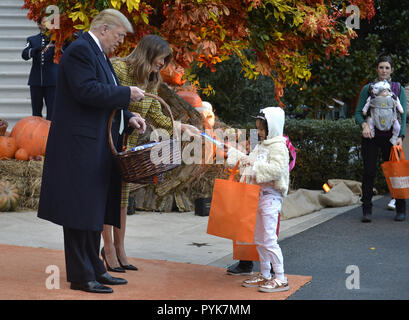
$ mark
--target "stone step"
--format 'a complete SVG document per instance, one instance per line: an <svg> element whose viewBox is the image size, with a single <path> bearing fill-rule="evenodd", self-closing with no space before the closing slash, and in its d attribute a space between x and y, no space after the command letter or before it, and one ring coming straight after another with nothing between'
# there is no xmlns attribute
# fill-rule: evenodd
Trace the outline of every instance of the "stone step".
<svg viewBox="0 0 409 320"><path fill-rule="evenodd" d="M20 60L1 60L0 58L0 73L4 73L9 71L18 72L22 72L29 73L31 69L32 62L31 61L26 61L22 59Z"/></svg>
<svg viewBox="0 0 409 320"><path fill-rule="evenodd" d="M24 72L0 72L0 86L5 85L27 85L28 81L28 73Z"/></svg>
<svg viewBox="0 0 409 320"><path fill-rule="evenodd" d="M20 8L24 5L24 1L22 0L1 0L1 4L4 6L18 7Z"/></svg>
<svg viewBox="0 0 409 320"><path fill-rule="evenodd" d="M31 100L29 99L13 98L15 99L9 98L0 98L0 109L3 114L23 113L30 112L31 112Z"/></svg>
<svg viewBox="0 0 409 320"><path fill-rule="evenodd" d="M0 6L0 26L8 26L12 28L16 26L24 26L33 27L38 29L37 24L33 21L27 18L27 14L26 11L21 10L21 12L19 13L10 13L3 11Z"/></svg>
<svg viewBox="0 0 409 320"><path fill-rule="evenodd" d="M20 47L1 47L1 42L0 44L0 60L19 61L23 60L21 54L22 56L22 52L25 46L25 44Z"/></svg>
<svg viewBox="0 0 409 320"><path fill-rule="evenodd" d="M39 33L39 29L35 26L25 25L17 25L12 27L5 25L1 25L0 23L0 37L3 36L13 37L16 36L21 36L25 38L29 38L28 37Z"/></svg>
<svg viewBox="0 0 409 320"><path fill-rule="evenodd" d="M30 89L28 85L2 85L4 86L0 86L0 97L11 99L23 99L30 100Z"/></svg>
<svg viewBox="0 0 409 320"><path fill-rule="evenodd" d="M0 48L13 48L20 47L22 51L26 45L28 36L30 36L31 35L25 36L24 35L14 36L0 35Z"/></svg>
<svg viewBox="0 0 409 320"><path fill-rule="evenodd" d="M8 5L3 3L4 0L1 1L3 2L0 2L0 12L6 14L23 14L26 16L29 11L26 9L22 9L21 6L23 6L18 4L12 5Z"/></svg>

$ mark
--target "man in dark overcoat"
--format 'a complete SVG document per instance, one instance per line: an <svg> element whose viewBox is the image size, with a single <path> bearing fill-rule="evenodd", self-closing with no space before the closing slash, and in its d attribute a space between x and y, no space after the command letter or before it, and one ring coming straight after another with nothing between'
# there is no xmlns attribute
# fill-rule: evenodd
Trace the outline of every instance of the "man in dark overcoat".
<svg viewBox="0 0 409 320"><path fill-rule="evenodd" d="M131 102L143 100L145 92L137 87L120 86L108 57L122 41L128 32L133 32L132 26L123 14L116 10L106 9L93 19L90 31L83 34L66 49L59 64L57 79L55 107L48 138L44 163L38 217L48 220L63 227L67 279L71 284L71 289L100 293L114 292L111 288L104 285L126 284L126 279L115 278L108 274L102 261L99 256L101 233L104 223L120 227L120 212L121 180L120 173L108 143L107 127L109 118L113 110L117 110L113 121L111 133L117 150L121 150L121 133L131 131L135 128L142 133L146 127L144 120L138 115L133 114L126 109Z"/></svg>

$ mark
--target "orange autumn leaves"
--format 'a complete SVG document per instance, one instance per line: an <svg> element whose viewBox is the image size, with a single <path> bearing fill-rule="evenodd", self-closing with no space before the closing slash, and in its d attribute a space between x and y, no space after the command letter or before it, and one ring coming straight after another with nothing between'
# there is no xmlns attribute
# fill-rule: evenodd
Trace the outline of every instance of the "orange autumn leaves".
<svg viewBox="0 0 409 320"><path fill-rule="evenodd" d="M72 17L78 17L77 10L92 18L96 11L109 7L118 9L128 17L135 29L135 34L127 37L126 42L118 50L118 54L125 55L129 53L143 35L156 32L169 42L173 50L175 66L186 70L184 80L190 76L189 69L194 64L207 67L216 72L217 65L234 54L240 58L244 75L251 79L263 74L274 79L276 98L280 101L284 87L311 78L310 65L313 61L327 58L332 55L338 56L347 55L350 42L357 35L354 31L345 27L346 7L351 4L359 7L361 19L371 19L375 13L373 0L351 0L347 1L309 0L290 1L284 0L157 0L150 1L134 0L92 0L79 2L68 0L45 0L41 1L25 0L25 8L30 9L29 18L34 18L50 4L57 5L62 8L61 29L53 31L57 49L81 26L81 21L74 21ZM85 32L88 27L84 24Z"/></svg>

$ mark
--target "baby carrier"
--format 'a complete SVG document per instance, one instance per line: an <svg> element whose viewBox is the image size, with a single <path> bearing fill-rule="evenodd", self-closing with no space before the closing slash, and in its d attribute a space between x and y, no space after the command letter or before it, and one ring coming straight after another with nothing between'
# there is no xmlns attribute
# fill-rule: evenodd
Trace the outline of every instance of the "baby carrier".
<svg viewBox="0 0 409 320"><path fill-rule="evenodd" d="M391 96L375 96L372 91L372 83L370 86L370 92L371 97L370 106L371 117L373 120L375 126L378 130L385 131L389 131L392 127L394 122L397 118L396 103L396 99L398 99L400 88L400 84L396 82L392 82L392 86L391 87L393 95Z"/></svg>

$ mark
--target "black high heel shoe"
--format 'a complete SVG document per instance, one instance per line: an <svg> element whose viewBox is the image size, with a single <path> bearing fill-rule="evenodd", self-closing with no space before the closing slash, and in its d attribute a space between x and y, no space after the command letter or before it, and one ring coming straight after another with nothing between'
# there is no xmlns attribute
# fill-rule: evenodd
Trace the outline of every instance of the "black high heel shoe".
<svg viewBox="0 0 409 320"><path fill-rule="evenodd" d="M121 267L126 270L130 270L137 271L138 269L137 267L131 264L123 265L120 260L118 256L118 260Z"/></svg>
<svg viewBox="0 0 409 320"><path fill-rule="evenodd" d="M125 273L126 272L122 265L119 267L111 268L108 263L106 259L104 248L103 246L101 250L101 255L106 265L108 271L121 273Z"/></svg>

